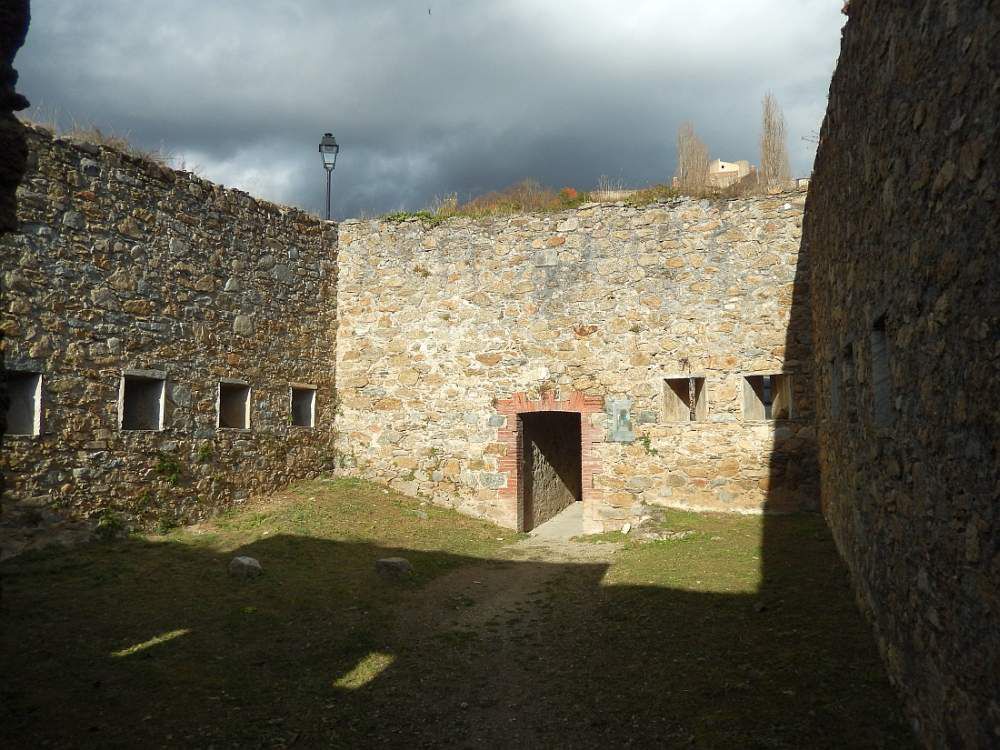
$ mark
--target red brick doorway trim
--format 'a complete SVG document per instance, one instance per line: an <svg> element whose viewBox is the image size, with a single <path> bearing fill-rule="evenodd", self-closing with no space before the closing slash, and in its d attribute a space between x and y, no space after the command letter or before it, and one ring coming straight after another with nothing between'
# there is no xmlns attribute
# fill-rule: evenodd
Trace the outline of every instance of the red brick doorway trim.
<svg viewBox="0 0 1000 750"><path fill-rule="evenodd" d="M520 531L524 530L522 484L520 476L522 461L522 435L520 415L537 412L570 412L579 414L581 426L581 483L585 533L597 528L597 507L604 495L594 488L593 476L600 470L599 460L594 444L604 440L603 431L594 426L590 415L604 412L604 399L599 396L588 396L574 390L564 399L557 400L554 392L545 392L538 400L531 400L523 393L516 393L510 398L495 401L496 412L505 417L505 424L498 429L498 442L505 446L505 452L499 463L499 472L507 474L507 485L499 490L504 523Z"/></svg>

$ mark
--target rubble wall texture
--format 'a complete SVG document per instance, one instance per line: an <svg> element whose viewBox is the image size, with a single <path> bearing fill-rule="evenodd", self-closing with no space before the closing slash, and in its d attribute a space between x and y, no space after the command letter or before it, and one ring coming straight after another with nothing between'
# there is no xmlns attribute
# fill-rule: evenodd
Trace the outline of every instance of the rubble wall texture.
<svg viewBox="0 0 1000 750"><path fill-rule="evenodd" d="M412 494L423 494L511 527L518 523L510 443L500 438L512 417L498 412L497 401L548 398L564 404L627 398L632 438L616 442L608 413L585 413L585 442L597 435L584 457L585 522L588 531L619 527L649 504L748 512L769 508L809 507L817 498L810 362L785 358L786 340L799 247L804 193L770 198L714 202L686 200L640 208L617 205L590 205L562 213L477 220L461 218L430 226L418 221L347 221L340 226L337 371L341 413L338 419L338 456L345 468ZM794 410L791 420L748 420L742 414L742 374L792 372ZM687 373L706 377L709 408L705 421L664 421L664 377ZM808 341L809 328L791 334Z"/></svg>
<svg viewBox="0 0 1000 750"><path fill-rule="evenodd" d="M931 747L997 747L1000 740L1000 396L996 385L1000 352L1000 276L997 147L998 142L1000 3L969 0L913 3L852 0L806 210L803 247L811 258L818 425L824 511L874 626L889 670L904 694L919 735Z"/></svg>
<svg viewBox="0 0 1000 750"><path fill-rule="evenodd" d="M331 466L334 407L335 226L302 213L255 200L245 194L105 148L71 144L34 129L29 133L29 169L18 192L19 232L0 239L5 292L3 321L8 369L41 372L43 380L42 434L6 436L2 459L10 500L63 510L76 517L111 509L138 523L186 521ZM132 369L166 371L165 427L160 432L119 430L118 400L122 371ZM216 429L218 383L221 378L241 379L251 386L250 430ZM317 385L316 428L290 427L289 382Z"/></svg>
<svg viewBox="0 0 1000 750"><path fill-rule="evenodd" d="M28 100L15 90L19 75L13 66L14 58L25 41L30 19L30 10L28 0L11 0L0 7L0 153L3 157L0 161L0 236L16 230L16 189L22 178L26 165L27 149L25 129L13 113L27 108ZM3 330L0 330L0 453L3 449L3 437L6 431L6 415L8 406L7 381L4 363ZM5 486L3 472L0 472L0 509L2 509L2 494ZM3 279L0 275L0 305L4 297Z"/></svg>

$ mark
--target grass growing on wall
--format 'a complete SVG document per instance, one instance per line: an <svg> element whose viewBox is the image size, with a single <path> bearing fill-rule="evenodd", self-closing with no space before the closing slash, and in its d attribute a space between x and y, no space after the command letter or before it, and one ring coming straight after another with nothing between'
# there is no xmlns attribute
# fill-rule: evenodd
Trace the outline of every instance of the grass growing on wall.
<svg viewBox="0 0 1000 750"><path fill-rule="evenodd" d="M33 116L19 115L18 119L27 125L47 132L51 135L73 142L105 147L131 157L152 163L162 167L171 167L176 159L163 148L154 150L140 148L132 142L130 135L99 127L92 123L85 123L74 120L67 126L61 126L56 116L45 116L44 112L37 112L37 107ZM185 169L184 164L180 168Z"/></svg>
<svg viewBox="0 0 1000 750"><path fill-rule="evenodd" d="M399 211L388 214L382 218L391 221L400 221L410 219L419 219L431 225L435 225L449 218L460 216L476 218L484 218L534 212L554 212L576 207L592 199L589 193L566 187L558 191L544 186L534 179L527 179L502 190L489 192L460 204L455 194L436 200L430 209L414 212Z"/></svg>

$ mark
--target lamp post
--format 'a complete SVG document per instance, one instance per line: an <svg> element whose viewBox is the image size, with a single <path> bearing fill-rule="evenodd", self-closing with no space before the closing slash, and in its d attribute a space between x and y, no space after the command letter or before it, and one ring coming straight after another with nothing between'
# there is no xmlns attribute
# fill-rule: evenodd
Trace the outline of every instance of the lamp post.
<svg viewBox="0 0 1000 750"><path fill-rule="evenodd" d="M339 146L334 136L328 132L323 135L319 144L319 151L323 160L323 165L326 172L326 219L330 221L331 215L331 177L339 150Z"/></svg>

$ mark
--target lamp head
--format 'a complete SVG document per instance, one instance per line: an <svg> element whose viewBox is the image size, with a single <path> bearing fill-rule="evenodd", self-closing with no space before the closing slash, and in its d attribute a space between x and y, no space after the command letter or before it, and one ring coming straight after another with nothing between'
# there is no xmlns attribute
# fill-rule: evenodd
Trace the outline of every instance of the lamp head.
<svg viewBox="0 0 1000 750"><path fill-rule="evenodd" d="M322 157L325 168L332 170L335 166L337 155L339 151L339 147L334 136L330 133L325 133L321 139L318 149Z"/></svg>

